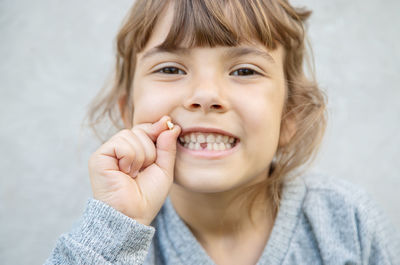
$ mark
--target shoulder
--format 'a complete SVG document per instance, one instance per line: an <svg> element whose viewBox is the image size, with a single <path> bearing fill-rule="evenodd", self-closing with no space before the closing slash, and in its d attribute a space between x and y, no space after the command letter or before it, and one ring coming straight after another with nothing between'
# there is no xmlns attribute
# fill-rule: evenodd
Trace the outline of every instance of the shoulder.
<svg viewBox="0 0 400 265"><path fill-rule="evenodd" d="M382 210L370 194L363 188L343 179L320 173L312 173L299 177L299 182L303 186L305 191L302 205L300 210L302 218L301 226L317 241L320 248L334 245L343 247L347 251L351 249L353 253L357 253L365 261L378 257L378 260L394 260L396 256L395 252L400 242L399 236L398 232Z"/></svg>
<svg viewBox="0 0 400 265"><path fill-rule="evenodd" d="M305 187L305 195L302 208L305 214L310 217L315 217L326 221L330 220L335 227L341 224L349 224L350 220L356 227L363 226L373 226L380 221L382 214L380 209L370 194L363 188L343 179L326 174L313 172L301 177Z"/></svg>
<svg viewBox="0 0 400 265"><path fill-rule="evenodd" d="M363 188L352 183L342 178L329 175L325 173L316 172L312 172L307 174L300 177L302 180L307 190L307 195L313 194L317 194L322 196L329 195L336 195L347 199L351 201L355 199L355 197L360 196L365 197L365 196L369 197L368 193Z"/></svg>
<svg viewBox="0 0 400 265"><path fill-rule="evenodd" d="M372 196L362 187L352 183L344 179L326 174L313 172L300 177L305 187L305 191L304 206L311 207L309 206L326 207L332 209L333 211L338 210L348 207L361 213L372 214L372 211L379 210Z"/></svg>

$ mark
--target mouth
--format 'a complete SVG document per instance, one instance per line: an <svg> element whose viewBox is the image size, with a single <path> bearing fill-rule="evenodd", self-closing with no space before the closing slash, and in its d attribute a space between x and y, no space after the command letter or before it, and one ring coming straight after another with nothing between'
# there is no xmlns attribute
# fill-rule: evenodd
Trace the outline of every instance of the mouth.
<svg viewBox="0 0 400 265"><path fill-rule="evenodd" d="M232 149L239 143L239 138L229 133L222 130L209 128L190 128L192 129L183 130L178 140L179 144L186 149L197 151L206 151L213 152L224 151Z"/></svg>

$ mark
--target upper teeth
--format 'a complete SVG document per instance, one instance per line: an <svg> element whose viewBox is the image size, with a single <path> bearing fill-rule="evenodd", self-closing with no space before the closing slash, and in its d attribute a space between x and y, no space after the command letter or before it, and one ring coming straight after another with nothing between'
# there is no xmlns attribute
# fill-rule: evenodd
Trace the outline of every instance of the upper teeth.
<svg viewBox="0 0 400 265"><path fill-rule="evenodd" d="M226 135L224 135L213 133L189 133L184 136L182 136L179 138L182 143L230 143L230 144L234 143L235 139L234 137L230 137Z"/></svg>

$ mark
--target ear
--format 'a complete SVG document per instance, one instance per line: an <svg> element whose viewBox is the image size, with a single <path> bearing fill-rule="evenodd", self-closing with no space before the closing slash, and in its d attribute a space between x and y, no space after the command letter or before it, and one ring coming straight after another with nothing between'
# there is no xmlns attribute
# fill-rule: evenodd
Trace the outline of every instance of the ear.
<svg viewBox="0 0 400 265"><path fill-rule="evenodd" d="M121 118L124 124L125 128L131 128L132 126L131 122L129 118L128 111L126 105L127 101L127 97L125 93L124 95L120 96L118 102Z"/></svg>
<svg viewBox="0 0 400 265"><path fill-rule="evenodd" d="M280 132L279 145L281 147L287 145L290 141L296 132L297 128L296 120L294 115L289 115L284 118L281 123L281 128Z"/></svg>

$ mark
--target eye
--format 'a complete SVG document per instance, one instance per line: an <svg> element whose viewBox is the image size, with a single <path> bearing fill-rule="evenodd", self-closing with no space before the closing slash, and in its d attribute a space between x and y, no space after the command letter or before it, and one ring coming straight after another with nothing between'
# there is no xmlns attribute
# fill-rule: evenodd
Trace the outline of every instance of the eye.
<svg viewBox="0 0 400 265"><path fill-rule="evenodd" d="M260 74L258 72L252 69L248 68L241 68L239 69L238 69L232 72L231 75L238 76L248 76Z"/></svg>
<svg viewBox="0 0 400 265"><path fill-rule="evenodd" d="M155 71L155 73L157 73L173 75L181 74L186 75L186 73L182 70L176 67L170 66L166 67L164 67L160 69Z"/></svg>

